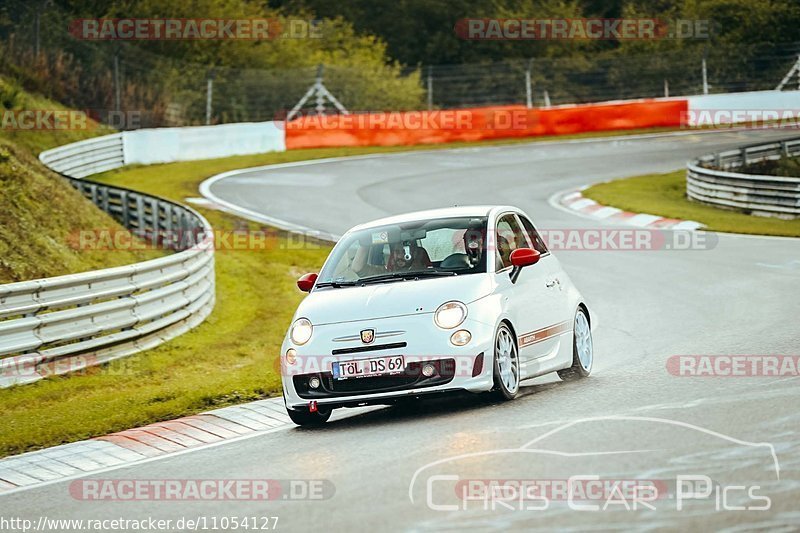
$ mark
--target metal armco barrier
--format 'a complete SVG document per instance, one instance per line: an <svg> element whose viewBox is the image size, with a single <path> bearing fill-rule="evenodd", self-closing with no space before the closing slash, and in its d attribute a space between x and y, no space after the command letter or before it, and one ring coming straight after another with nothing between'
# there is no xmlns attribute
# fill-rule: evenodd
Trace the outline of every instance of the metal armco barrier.
<svg viewBox="0 0 800 533"><path fill-rule="evenodd" d="M123 134L119 133L76 142L43 152L38 156L42 162L52 170L68 177L75 178L81 178L121 167L125 165L123 142Z"/></svg>
<svg viewBox="0 0 800 533"><path fill-rule="evenodd" d="M176 250L172 255L132 265L50 278L0 285L0 387L33 382L50 375L67 373L114 360L158 345L187 331L202 322L212 310L215 301L213 229L200 214L190 208L159 198L122 188L77 179L124 165L122 135L115 134L64 146L41 153L40 161L65 176L79 191L137 235Z"/></svg>
<svg viewBox="0 0 800 533"><path fill-rule="evenodd" d="M800 137L782 141L747 146L704 156L687 164L687 195L690 199L715 206L746 212L755 215L792 219L800 217L800 177L785 177L739 173L731 170L750 163L771 159L778 159L783 156L800 156Z"/></svg>

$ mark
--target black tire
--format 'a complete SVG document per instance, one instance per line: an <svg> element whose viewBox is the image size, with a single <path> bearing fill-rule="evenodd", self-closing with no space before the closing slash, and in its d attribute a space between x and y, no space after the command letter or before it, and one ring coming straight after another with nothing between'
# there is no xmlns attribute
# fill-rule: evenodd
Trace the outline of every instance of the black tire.
<svg viewBox="0 0 800 533"><path fill-rule="evenodd" d="M580 306L576 313L573 330L573 341L572 345L573 358L572 365L568 368L558 371L559 377L565 381L572 381L588 377L591 373L593 362L593 346L588 317L586 311ZM579 343L588 341L589 351L590 356L588 361L588 365L582 362L579 352ZM580 339L578 338L581 333L588 334L588 339ZM586 332L579 332L579 328L583 328L585 324Z"/></svg>
<svg viewBox="0 0 800 533"><path fill-rule="evenodd" d="M518 395L520 383L519 364L518 349L515 335L507 324L501 323L496 333L494 347L493 362L494 372L493 372L495 388L493 390L495 397L504 401L512 400ZM516 382L515 386L509 387L503 378L500 360L502 355L501 350L499 348L503 336L511 343L513 351L513 357L511 357L511 370L516 376Z"/></svg>
<svg viewBox="0 0 800 533"><path fill-rule="evenodd" d="M332 409L325 410L321 409L313 413L308 411L291 409L287 407L287 413L291 420L296 424L300 426L320 426L327 422L332 413Z"/></svg>

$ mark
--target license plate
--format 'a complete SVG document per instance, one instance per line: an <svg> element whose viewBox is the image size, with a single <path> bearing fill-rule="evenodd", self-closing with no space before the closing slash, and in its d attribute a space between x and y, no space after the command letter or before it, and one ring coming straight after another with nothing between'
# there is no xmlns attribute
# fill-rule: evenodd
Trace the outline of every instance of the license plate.
<svg viewBox="0 0 800 533"><path fill-rule="evenodd" d="M333 378L339 380L354 378L359 378L402 373L405 367L403 355L339 362L333 362L332 369Z"/></svg>

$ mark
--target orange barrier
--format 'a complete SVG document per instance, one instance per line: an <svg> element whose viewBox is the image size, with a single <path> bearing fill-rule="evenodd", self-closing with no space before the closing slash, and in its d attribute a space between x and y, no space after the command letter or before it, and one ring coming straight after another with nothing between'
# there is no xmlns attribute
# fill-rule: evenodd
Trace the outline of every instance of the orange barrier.
<svg viewBox="0 0 800 533"><path fill-rule="evenodd" d="M528 109L523 106L503 106L452 110L396 112L305 117L286 123L286 149L347 146L379 146L408 145L548 135L560 135L596 131L679 126L688 109L688 100L642 100L631 102L573 105L542 109Z"/></svg>

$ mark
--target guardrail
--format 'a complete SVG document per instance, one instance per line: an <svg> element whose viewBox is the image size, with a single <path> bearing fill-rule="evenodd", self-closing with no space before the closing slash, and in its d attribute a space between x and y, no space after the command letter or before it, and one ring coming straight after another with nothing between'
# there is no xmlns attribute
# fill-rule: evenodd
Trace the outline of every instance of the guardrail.
<svg viewBox="0 0 800 533"><path fill-rule="evenodd" d="M158 345L194 327L206 318L214 307L214 248L212 228L200 214L186 206L134 191L78 179L123 165L125 161L122 134L115 134L64 146L41 153L40 161L60 173L88 198L140 237L172 249L178 253L153 260L121 267L43 279L0 285L0 387L32 382L49 375L65 373L108 362Z"/></svg>
<svg viewBox="0 0 800 533"><path fill-rule="evenodd" d="M39 159L52 170L71 178L82 178L124 166L125 162L123 140L123 133L117 133L68 144L54 149L40 153Z"/></svg>
<svg viewBox="0 0 800 533"><path fill-rule="evenodd" d="M741 211L756 215L792 219L800 217L800 177L785 177L749 174L731 171L746 164L769 159L778 159L784 156L800 156L800 137L776 142L756 144L703 156L687 164L687 196L693 200L718 207Z"/></svg>

